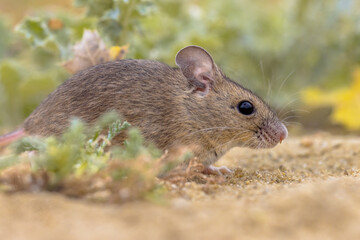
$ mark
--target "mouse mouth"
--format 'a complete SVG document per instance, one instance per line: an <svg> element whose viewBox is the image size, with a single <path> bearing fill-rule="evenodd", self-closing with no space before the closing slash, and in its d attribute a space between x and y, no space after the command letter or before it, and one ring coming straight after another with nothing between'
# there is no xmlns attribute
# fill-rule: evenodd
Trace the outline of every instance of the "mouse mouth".
<svg viewBox="0 0 360 240"><path fill-rule="evenodd" d="M279 122L265 124L261 127L255 132L255 136L257 144L253 145L256 146L253 148L271 148L282 142L288 136L288 132L287 129L284 124L278 121Z"/></svg>

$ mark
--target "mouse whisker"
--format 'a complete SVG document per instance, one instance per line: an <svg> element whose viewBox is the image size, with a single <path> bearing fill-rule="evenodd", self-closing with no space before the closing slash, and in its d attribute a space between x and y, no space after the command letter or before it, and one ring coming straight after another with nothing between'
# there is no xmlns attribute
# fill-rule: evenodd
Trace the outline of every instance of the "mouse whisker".
<svg viewBox="0 0 360 240"><path fill-rule="evenodd" d="M244 136L243 136L240 138L234 139L241 134L243 133L240 133L236 135L231 139L222 144L219 145L214 148L217 149L218 149L230 143L238 140L241 140L246 137Z"/></svg>
<svg viewBox="0 0 360 240"><path fill-rule="evenodd" d="M255 143L256 141L257 140L253 137L252 137L246 141L241 145L243 146L253 148L255 148L255 145L253 145L257 143Z"/></svg>
<svg viewBox="0 0 360 240"><path fill-rule="evenodd" d="M200 132L211 131L216 131L233 130L246 130L248 129L237 127L230 127L224 126L222 127L218 127L204 128L190 133L184 136L186 136L186 137Z"/></svg>
<svg viewBox="0 0 360 240"><path fill-rule="evenodd" d="M241 136L240 138L236 138L241 134L243 134L247 132L251 132L250 130L246 130L241 132L240 132L236 134L233 138L226 142L220 145L216 146L215 150L216 149L218 149L232 142L242 140L248 136Z"/></svg>
<svg viewBox="0 0 360 240"><path fill-rule="evenodd" d="M302 108L296 108L298 109L293 109L289 110L283 114L285 116L290 113L294 112L295 113L309 113L309 111Z"/></svg>
<svg viewBox="0 0 360 240"><path fill-rule="evenodd" d="M303 126L303 124L299 122L284 122L285 125L292 126L292 125Z"/></svg>
<svg viewBox="0 0 360 240"><path fill-rule="evenodd" d="M295 115L290 115L280 120L283 122L285 122L289 119L297 118L299 116Z"/></svg>
<svg viewBox="0 0 360 240"><path fill-rule="evenodd" d="M287 107L291 105L295 102L301 98L299 97L294 99L293 99L283 106L278 110L278 114L280 117L280 119L282 115L284 115L283 111L286 110Z"/></svg>
<svg viewBox="0 0 360 240"><path fill-rule="evenodd" d="M292 76L295 71L296 70L292 70L285 78L282 82L278 90L277 89L277 94L275 95L278 95L281 91L282 87L284 86L288 79L290 79L291 75Z"/></svg>
<svg viewBox="0 0 360 240"><path fill-rule="evenodd" d="M277 110L279 113L279 114L290 105L296 102L300 99L301 99L300 92L295 92L297 93L292 94L286 98L288 98L291 100L287 100L287 103L281 107L281 108Z"/></svg>
<svg viewBox="0 0 360 240"><path fill-rule="evenodd" d="M297 118L299 116L295 115L290 115L288 116L283 119L280 120L284 122L285 122L289 119Z"/></svg>

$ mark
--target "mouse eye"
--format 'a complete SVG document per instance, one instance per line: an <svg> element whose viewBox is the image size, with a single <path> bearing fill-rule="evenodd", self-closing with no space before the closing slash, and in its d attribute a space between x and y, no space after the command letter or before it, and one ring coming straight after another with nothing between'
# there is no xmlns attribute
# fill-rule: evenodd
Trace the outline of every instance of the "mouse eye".
<svg viewBox="0 0 360 240"><path fill-rule="evenodd" d="M254 106L248 101L243 101L238 104L238 111L243 114L245 115L249 115L253 113L254 111Z"/></svg>

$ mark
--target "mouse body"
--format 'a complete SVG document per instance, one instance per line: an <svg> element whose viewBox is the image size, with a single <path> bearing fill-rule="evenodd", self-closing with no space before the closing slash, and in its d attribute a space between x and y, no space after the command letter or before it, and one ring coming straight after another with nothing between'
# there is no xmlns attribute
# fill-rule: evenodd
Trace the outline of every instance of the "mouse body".
<svg viewBox="0 0 360 240"><path fill-rule="evenodd" d="M287 129L265 102L249 90L228 78L216 64L208 52L199 46L188 46L178 52L175 59L178 67L171 67L166 64L152 60L121 60L105 63L88 68L72 76L47 97L30 115L25 121L22 127L24 134L45 136L62 134L67 128L71 117L78 117L90 125L95 123L102 114L114 110L133 126L140 129L146 141L153 144L160 149L170 151L178 146L189 147L200 162L203 163L209 173L225 173L230 171L224 168L215 168L210 165L216 162L226 151L235 146L241 146L253 148L268 148L273 147L287 137ZM121 144L127 136L120 134L114 138L114 144Z"/></svg>

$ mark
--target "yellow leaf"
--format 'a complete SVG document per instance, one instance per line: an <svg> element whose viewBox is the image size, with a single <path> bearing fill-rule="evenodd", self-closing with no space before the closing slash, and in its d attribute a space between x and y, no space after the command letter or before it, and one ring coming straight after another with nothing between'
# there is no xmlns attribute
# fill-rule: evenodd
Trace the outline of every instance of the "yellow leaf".
<svg viewBox="0 0 360 240"><path fill-rule="evenodd" d="M115 46L111 47L109 51L110 59L113 60L119 60L124 59L126 54L128 53L129 45L128 43L127 45L121 46Z"/></svg>
<svg viewBox="0 0 360 240"><path fill-rule="evenodd" d="M302 92L302 98L305 103L310 106L333 106L333 112L331 116L331 120L335 123L341 124L351 130L355 130L360 129L360 68L357 68L353 73L353 83L349 87L329 92L325 92L317 88L309 88Z"/></svg>
<svg viewBox="0 0 360 240"><path fill-rule="evenodd" d="M303 101L308 105L313 106L320 106L326 104L328 104L328 102L324 100L323 94L320 89L316 88L309 88L307 89L301 93Z"/></svg>
<svg viewBox="0 0 360 240"><path fill-rule="evenodd" d="M303 100L307 105L317 107L322 106L326 106L336 104L337 99L345 93L346 93L347 89L341 89L334 91L325 93L321 90L318 88L309 88L307 89L300 94L302 94L302 98Z"/></svg>

